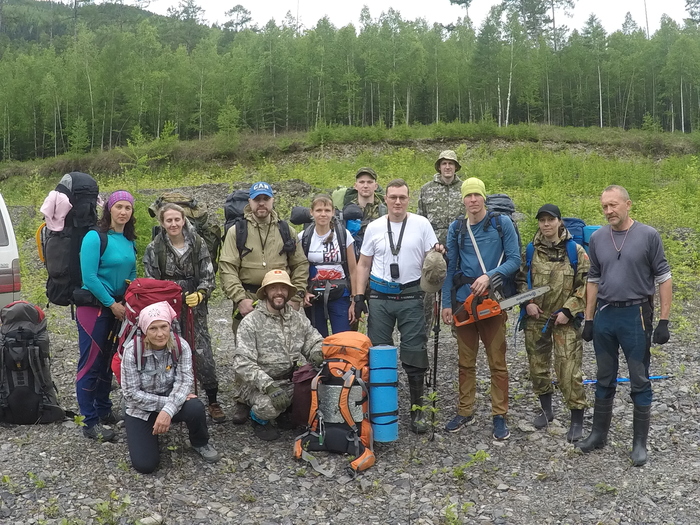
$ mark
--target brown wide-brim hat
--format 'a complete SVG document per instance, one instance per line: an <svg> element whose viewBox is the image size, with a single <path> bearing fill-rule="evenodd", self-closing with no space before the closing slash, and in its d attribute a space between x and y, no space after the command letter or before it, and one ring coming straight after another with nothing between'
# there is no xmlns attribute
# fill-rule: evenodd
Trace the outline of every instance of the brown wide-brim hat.
<svg viewBox="0 0 700 525"><path fill-rule="evenodd" d="M461 170L461 166L457 158L456 153L452 150L445 150L440 153L438 158L435 163L435 168L436 172L440 173L440 164L442 160L448 160L453 161L456 165L455 169L455 173Z"/></svg>
<svg viewBox="0 0 700 525"><path fill-rule="evenodd" d="M436 293L442 288L447 272L447 265L443 254L432 249L426 256L423 265L421 274L420 285L421 289L427 293Z"/></svg>
<svg viewBox="0 0 700 525"><path fill-rule="evenodd" d="M266 299L266 292L265 290L268 285L275 284L283 284L287 286L288 290L287 300L291 299L297 293L297 289L292 284L288 273L283 270L275 269L268 272L264 277L261 286L257 291L256 296L261 300Z"/></svg>

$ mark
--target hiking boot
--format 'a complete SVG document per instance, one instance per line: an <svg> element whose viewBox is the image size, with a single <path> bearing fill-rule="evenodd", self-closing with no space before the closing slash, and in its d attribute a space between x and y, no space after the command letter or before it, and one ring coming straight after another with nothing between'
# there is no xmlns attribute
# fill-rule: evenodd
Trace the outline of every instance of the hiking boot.
<svg viewBox="0 0 700 525"><path fill-rule="evenodd" d="M235 424L243 424L247 422L249 415L250 411L250 407L244 403L236 402L234 407L229 416L230 420Z"/></svg>
<svg viewBox="0 0 700 525"><path fill-rule="evenodd" d="M500 441L506 440L510 437L510 433L506 423L504 415L497 415L493 417L493 438Z"/></svg>
<svg viewBox="0 0 700 525"><path fill-rule="evenodd" d="M289 409L279 415L276 420L277 426L279 430L294 430L297 426L293 420L291 411Z"/></svg>
<svg viewBox="0 0 700 525"><path fill-rule="evenodd" d="M427 433L430 427L430 422L425 419L425 410L418 409L414 410L413 405L423 406L425 402L423 398L424 388L424 377L423 373L418 375L409 375L408 378L410 395L411 411L411 418L410 429L413 433L420 434Z"/></svg>
<svg viewBox="0 0 700 525"><path fill-rule="evenodd" d="M210 416L215 423L222 423L226 420L226 416L223 411L218 401L213 403L209 403L208 408L208 412Z"/></svg>
<svg viewBox="0 0 700 525"><path fill-rule="evenodd" d="M539 415L534 419L533 424L536 429L541 429L547 427L549 423L553 421L554 418L552 408L552 393L548 393L539 396L539 399L541 407L541 411Z"/></svg>
<svg viewBox="0 0 700 525"><path fill-rule="evenodd" d="M110 429L103 427L99 422L91 427L83 427L83 435L87 438L95 440L104 442L111 441L116 437L116 433Z"/></svg>
<svg viewBox="0 0 700 525"><path fill-rule="evenodd" d="M474 415L466 416L457 415L445 425L445 430L449 432L456 432L460 430L464 426L472 424L474 421Z"/></svg>
<svg viewBox="0 0 700 525"><path fill-rule="evenodd" d="M123 418L121 414L111 409L106 415L100 417L100 423L108 425L114 425L123 420Z"/></svg>
<svg viewBox="0 0 700 525"><path fill-rule="evenodd" d="M575 443L575 447L579 448L582 452L587 453L599 448L603 448L606 444L612 416L614 397L604 399L595 398L593 424L591 432L587 438Z"/></svg>
<svg viewBox="0 0 700 525"><path fill-rule="evenodd" d="M633 466L641 466L645 464L647 460L647 440L650 422L650 406L644 406L634 405L633 420L633 449L630 456L631 457Z"/></svg>
<svg viewBox="0 0 700 525"><path fill-rule="evenodd" d="M582 439L583 435L583 425L584 409L571 409L571 421L569 430L567 434L566 438L569 443L573 443L578 441Z"/></svg>
<svg viewBox="0 0 700 525"><path fill-rule="evenodd" d="M192 447L205 461L210 463L214 463L218 462L221 458L221 454L216 451L211 445L208 443L200 447Z"/></svg>
<svg viewBox="0 0 700 525"><path fill-rule="evenodd" d="M265 424L261 424L256 421L252 420L251 422L253 427L254 433L258 438L264 441L273 441L278 439L282 436L276 426L269 422Z"/></svg>

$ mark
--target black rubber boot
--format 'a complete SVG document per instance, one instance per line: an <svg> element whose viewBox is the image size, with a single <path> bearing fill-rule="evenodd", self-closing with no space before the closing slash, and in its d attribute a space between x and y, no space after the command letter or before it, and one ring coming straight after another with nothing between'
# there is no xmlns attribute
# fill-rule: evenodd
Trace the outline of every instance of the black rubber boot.
<svg viewBox="0 0 700 525"><path fill-rule="evenodd" d="M596 449L603 448L606 444L611 421L614 398L613 397L606 399L600 399L596 398L594 408L594 413L592 431L586 439L576 442L575 446L585 453L591 452Z"/></svg>
<svg viewBox="0 0 700 525"><path fill-rule="evenodd" d="M408 375L411 409L412 409L413 405L425 406L427 402L423 399L424 389L424 375ZM411 419L410 430L415 433L420 434L428 432L430 424L426 418L425 410L411 410Z"/></svg>
<svg viewBox="0 0 700 525"><path fill-rule="evenodd" d="M634 405L633 420L633 449L630 456L631 457L633 466L641 466L645 464L647 460L647 440L650 422L650 406L644 406Z"/></svg>
<svg viewBox="0 0 700 525"><path fill-rule="evenodd" d="M552 393L548 393L539 396L540 404L542 409L539 415L534 419L533 423L535 428L539 429L547 427L549 422L552 422L554 418L552 408Z"/></svg>
<svg viewBox="0 0 700 525"><path fill-rule="evenodd" d="M249 417L250 411L250 407L245 404L240 402L236 402L234 407L230 415L230 420L235 424L241 424L246 423Z"/></svg>
<svg viewBox="0 0 700 525"><path fill-rule="evenodd" d="M571 419L570 426L569 430L567 434L567 440L570 444L578 441L582 439L583 435L583 427L584 409L572 409L571 412Z"/></svg>

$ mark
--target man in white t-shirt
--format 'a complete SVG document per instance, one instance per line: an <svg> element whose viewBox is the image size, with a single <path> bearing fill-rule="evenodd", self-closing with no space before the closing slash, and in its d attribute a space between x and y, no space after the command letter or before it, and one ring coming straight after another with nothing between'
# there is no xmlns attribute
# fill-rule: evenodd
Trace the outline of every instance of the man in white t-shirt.
<svg viewBox="0 0 700 525"><path fill-rule="evenodd" d="M434 248L443 253L445 249L440 245L429 221L424 217L408 212L409 188L404 180L396 179L387 184L385 199L388 206L388 215L372 221L367 227L357 267L351 316L358 318L367 310L365 292L368 279L370 284L368 325L367 334L373 345L393 345L393 331L396 324L401 335L400 354L402 365L408 376L411 405L423 405L424 376L429 364L426 346L427 338L423 309L423 293L420 288L421 271L426 254ZM429 424L423 417L423 410L411 411L411 431L418 433L428 432Z"/></svg>

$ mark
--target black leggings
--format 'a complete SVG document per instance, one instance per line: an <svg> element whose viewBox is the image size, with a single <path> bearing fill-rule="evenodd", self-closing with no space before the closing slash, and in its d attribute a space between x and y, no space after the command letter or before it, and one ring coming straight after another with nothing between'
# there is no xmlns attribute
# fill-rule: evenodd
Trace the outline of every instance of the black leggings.
<svg viewBox="0 0 700 525"><path fill-rule="evenodd" d="M152 412L147 421L125 414L125 426L129 453L134 469L142 473L153 473L159 464L159 449L158 436L152 434L158 412ZM172 423L185 422L188 428L190 442L193 447L198 447L206 445L209 439L206 417L203 403L198 398L186 400L179 412L172 418Z"/></svg>

